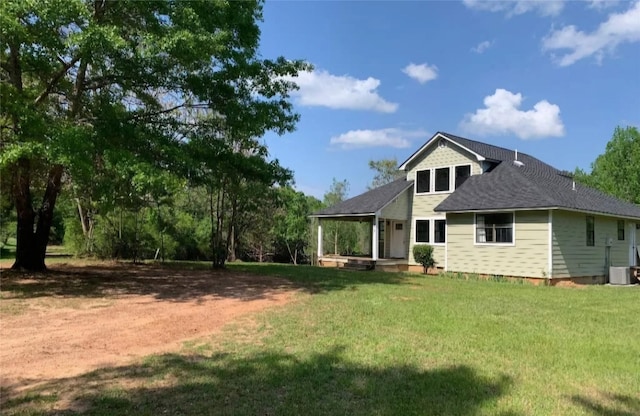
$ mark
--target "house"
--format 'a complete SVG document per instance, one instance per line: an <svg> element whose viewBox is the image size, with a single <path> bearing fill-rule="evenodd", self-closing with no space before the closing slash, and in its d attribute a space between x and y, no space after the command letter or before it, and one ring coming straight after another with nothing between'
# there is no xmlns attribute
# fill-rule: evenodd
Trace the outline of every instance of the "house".
<svg viewBox="0 0 640 416"><path fill-rule="evenodd" d="M311 216L319 219L318 232L318 260L320 265L338 267L352 263L365 263L381 270L422 270L412 256L413 246L421 244L432 244L438 268L446 271L527 278L551 284L568 281L579 283L604 283L610 266L640 266L640 206L625 202L575 182L569 173L560 171L529 155L445 133L438 132L399 166L405 177L318 212ZM323 249L322 225L325 220L357 221L370 223L370 253L364 258L325 254Z"/></svg>

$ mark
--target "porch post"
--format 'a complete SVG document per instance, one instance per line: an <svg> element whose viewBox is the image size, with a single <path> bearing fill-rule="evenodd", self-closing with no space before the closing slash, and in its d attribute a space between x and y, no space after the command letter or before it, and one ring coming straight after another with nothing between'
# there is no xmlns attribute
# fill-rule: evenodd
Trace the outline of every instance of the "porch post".
<svg viewBox="0 0 640 416"><path fill-rule="evenodd" d="M378 231L378 215L375 215L373 220L372 229L372 260L377 261L378 259L378 240L379 236Z"/></svg>
<svg viewBox="0 0 640 416"><path fill-rule="evenodd" d="M318 232L317 251L318 261L323 255L323 237L322 230L321 219L318 219Z"/></svg>

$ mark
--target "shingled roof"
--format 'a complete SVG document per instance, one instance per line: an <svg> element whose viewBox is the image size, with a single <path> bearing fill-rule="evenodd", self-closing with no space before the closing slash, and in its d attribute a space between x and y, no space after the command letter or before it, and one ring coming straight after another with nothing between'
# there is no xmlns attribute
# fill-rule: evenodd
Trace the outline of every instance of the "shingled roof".
<svg viewBox="0 0 640 416"><path fill-rule="evenodd" d="M575 182L570 176L531 156L520 153L517 159L523 164L514 164L515 152L510 150L444 133L438 133L489 160L499 163L491 172L472 176L433 210L444 212L455 212L481 210L517 209L536 208L562 208L625 217L640 218L640 206L623 201L594 189Z"/></svg>
<svg viewBox="0 0 640 416"><path fill-rule="evenodd" d="M373 215L398 196L413 185L413 181L408 181L404 179L398 179L398 180L374 189L357 196L344 201L334 206L326 208L313 214L312 217L360 215Z"/></svg>

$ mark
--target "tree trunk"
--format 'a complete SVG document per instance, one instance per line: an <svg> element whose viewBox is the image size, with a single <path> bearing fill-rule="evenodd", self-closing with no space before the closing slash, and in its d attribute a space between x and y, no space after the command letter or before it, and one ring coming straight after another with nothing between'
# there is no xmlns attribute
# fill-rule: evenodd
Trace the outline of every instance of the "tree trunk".
<svg viewBox="0 0 640 416"><path fill-rule="evenodd" d="M16 260L12 268L33 271L46 271L45 260L46 249L49 238L55 204L60 191L63 169L62 165L54 165L49 172L47 185L37 217L37 224L35 224L36 216L32 206L32 199L30 191L30 163L26 158L18 161L14 186L14 194L17 217L17 237Z"/></svg>

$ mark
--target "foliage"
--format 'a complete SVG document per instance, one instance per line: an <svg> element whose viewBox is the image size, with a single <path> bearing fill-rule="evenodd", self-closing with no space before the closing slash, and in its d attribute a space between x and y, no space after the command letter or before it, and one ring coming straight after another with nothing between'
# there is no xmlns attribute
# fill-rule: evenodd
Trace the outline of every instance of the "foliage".
<svg viewBox="0 0 640 416"><path fill-rule="evenodd" d="M350 255L358 253L358 246L359 236L357 223L344 221L322 220L323 230L323 245L325 248L332 247L333 254ZM330 207L338 204L347 199L349 184L347 180L338 181L334 177L329 191L324 194L323 203L325 207Z"/></svg>
<svg viewBox="0 0 640 416"><path fill-rule="evenodd" d="M405 176L404 172L398 170L398 163L395 157L394 158L375 160L369 160L368 164L369 168L376 172L371 184L368 188L373 189L392 182Z"/></svg>
<svg viewBox="0 0 640 416"><path fill-rule="evenodd" d="M276 242L286 247L286 250L290 259L293 264L298 264L301 260L306 263L307 259L301 258L304 254L305 249L309 243L310 223L309 216L318 205L318 201L315 198L306 196L304 193L296 191L290 187L284 187L279 189L279 197L282 205L275 219L275 234Z"/></svg>
<svg viewBox="0 0 640 416"><path fill-rule="evenodd" d="M605 152L596 158L591 167L591 172L587 173L576 167L575 178L582 183L629 202L640 204L640 158L640 131L635 127L616 127L611 139L607 144Z"/></svg>
<svg viewBox="0 0 640 416"><path fill-rule="evenodd" d="M0 176L10 177L12 193L17 215L17 256L14 268L44 270L44 257L57 199L64 186L74 186L80 217L108 215L113 207L123 205L133 211L157 205L156 197L163 171L174 174L179 178L189 178L190 168L208 164L211 193L228 189L227 180L236 173L223 163L230 153L251 148L254 141L270 129L281 134L293 130L298 117L287 98L296 85L282 78L309 67L305 63L280 57L274 60L260 59L258 52L262 3L255 1L232 2L208 1L143 1L125 0L116 2L73 0L39 2L8 0L0 3L0 92L2 99L0 118ZM82 230L91 241L91 224L85 220Z"/></svg>
<svg viewBox="0 0 640 416"><path fill-rule="evenodd" d="M433 257L433 253L434 249L433 246L425 244L421 244L413 246L413 255L416 262L422 265L424 269L424 273L427 273L427 269L434 267L436 263Z"/></svg>

